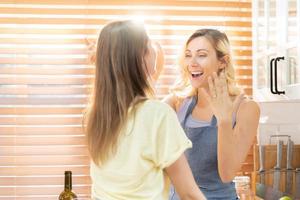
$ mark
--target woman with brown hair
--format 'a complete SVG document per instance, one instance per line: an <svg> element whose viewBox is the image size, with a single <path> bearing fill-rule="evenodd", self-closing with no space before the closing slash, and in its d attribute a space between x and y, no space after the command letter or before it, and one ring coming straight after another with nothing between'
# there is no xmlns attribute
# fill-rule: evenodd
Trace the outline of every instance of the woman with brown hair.
<svg viewBox="0 0 300 200"><path fill-rule="evenodd" d="M97 44L95 78L93 99L85 119L85 130L87 135L88 149L92 159L90 172L92 180L92 198L106 200L163 200L168 199L169 187L169 177L182 199L204 199L194 180L190 169L183 153L186 149L191 147L191 143L187 138L178 121L175 112L166 104L151 98L152 91L151 80L156 78L155 65L156 53L143 27L131 21L118 21L107 24L101 31Z"/></svg>
<svg viewBox="0 0 300 200"><path fill-rule="evenodd" d="M188 39L186 43L180 64L181 74L181 80L173 90L173 94L169 95L165 100L177 113L178 118L188 137L193 142L193 147L185 152L187 158L195 179L199 187L207 199L221 199L232 200L238 198L232 181L235 175L241 167L253 142L257 132L260 111L256 102L246 98L236 84L230 49L229 41L226 35L218 30L210 29L201 29L194 32ZM173 188L170 196L170 200L175 200L179 199Z"/></svg>

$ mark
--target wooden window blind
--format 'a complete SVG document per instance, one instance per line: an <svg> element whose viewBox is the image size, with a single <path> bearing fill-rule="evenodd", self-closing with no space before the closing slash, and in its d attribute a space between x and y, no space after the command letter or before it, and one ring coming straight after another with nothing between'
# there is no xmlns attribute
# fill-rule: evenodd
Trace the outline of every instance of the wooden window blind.
<svg viewBox="0 0 300 200"><path fill-rule="evenodd" d="M156 87L159 99L168 94L168 89L178 74L176 67L177 59L179 53L185 40L194 30L205 27L216 28L227 33L231 41L238 81L248 95L252 94L252 69L251 0L210 0L197 1L173 0L157 1L136 0L126 1L116 0L112 1L102 0L1 0L0 5L0 200L19 200L56 199L63 188L63 175L65 170L73 170L73 188L82 200L90 197L89 161L84 140L84 135L81 126L83 109L86 107L93 80L94 67L87 64L87 48L84 39L96 40L99 31L105 23L113 20L129 18L143 19L152 39L161 43L166 54L165 67ZM244 171L253 170L248 163Z"/></svg>

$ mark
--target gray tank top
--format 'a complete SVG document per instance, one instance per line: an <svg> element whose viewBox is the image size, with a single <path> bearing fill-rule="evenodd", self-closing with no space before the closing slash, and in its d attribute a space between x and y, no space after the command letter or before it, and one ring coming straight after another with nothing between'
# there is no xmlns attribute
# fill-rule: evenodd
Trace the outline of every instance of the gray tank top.
<svg viewBox="0 0 300 200"><path fill-rule="evenodd" d="M218 172L217 151L217 134L218 130L217 125L217 120L215 116L213 116L210 122L201 121L193 119L191 115L192 111L195 106L197 102L197 98L195 97L185 99L181 107L177 113L180 122L186 134L193 144L193 148L186 150L185 154L191 168L193 175L198 186L208 200L233 200L238 199L236 192L234 182L226 183L222 182ZM178 200L180 199L176 193L176 192L172 186L170 193L170 200ZM236 116L234 113L233 118L233 127L235 126Z"/></svg>

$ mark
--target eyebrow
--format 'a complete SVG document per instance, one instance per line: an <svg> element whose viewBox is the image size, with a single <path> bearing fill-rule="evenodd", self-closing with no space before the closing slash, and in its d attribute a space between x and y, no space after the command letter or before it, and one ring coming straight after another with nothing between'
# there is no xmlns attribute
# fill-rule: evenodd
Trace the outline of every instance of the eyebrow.
<svg viewBox="0 0 300 200"><path fill-rule="evenodd" d="M197 49L196 52L204 51L209 52L207 49ZM188 52L186 51L191 52L191 50L187 49L186 49L185 52Z"/></svg>

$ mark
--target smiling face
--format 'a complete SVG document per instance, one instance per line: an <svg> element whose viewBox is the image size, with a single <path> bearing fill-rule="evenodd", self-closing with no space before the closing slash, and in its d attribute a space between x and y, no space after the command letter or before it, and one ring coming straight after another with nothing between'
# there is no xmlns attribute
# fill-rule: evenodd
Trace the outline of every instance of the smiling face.
<svg viewBox="0 0 300 200"><path fill-rule="evenodd" d="M195 88L204 87L208 87L207 78L213 74L213 72L218 72L220 69L226 67L217 57L216 51L212 45L209 40L202 36L195 38L188 43L184 53L184 65L186 68L191 85Z"/></svg>

